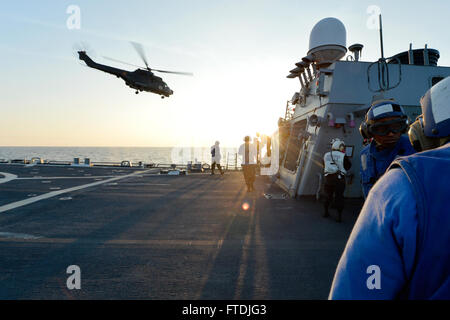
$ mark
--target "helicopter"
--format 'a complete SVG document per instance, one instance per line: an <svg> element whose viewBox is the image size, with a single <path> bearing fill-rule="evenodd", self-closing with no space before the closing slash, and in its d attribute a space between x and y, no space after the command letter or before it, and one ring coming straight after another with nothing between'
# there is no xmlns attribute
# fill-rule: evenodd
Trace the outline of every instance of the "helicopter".
<svg viewBox="0 0 450 320"><path fill-rule="evenodd" d="M124 80L127 86L136 90L135 93L138 94L139 92L146 91L161 95L161 98L168 97L174 93L161 78L155 75L152 71L158 72L192 76L194 74L187 72L183 72L160 70L150 68L147 61L144 50L141 44L132 41L131 43L146 66L145 68L111 58L105 57L106 59L134 66L140 68L133 71L129 71L97 63L92 60L87 54L85 50L78 51L79 59L85 62L88 67L112 74Z"/></svg>

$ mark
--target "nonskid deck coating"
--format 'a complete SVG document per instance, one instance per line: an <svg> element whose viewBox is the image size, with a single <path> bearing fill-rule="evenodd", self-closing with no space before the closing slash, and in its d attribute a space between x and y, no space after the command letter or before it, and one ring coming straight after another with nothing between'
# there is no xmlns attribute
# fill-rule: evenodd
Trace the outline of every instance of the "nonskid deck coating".
<svg viewBox="0 0 450 320"><path fill-rule="evenodd" d="M141 172L134 176L72 192L66 195L71 200L48 199L0 213L0 299L326 299L335 269L361 205L360 201L349 201L341 224L321 217L321 205L312 199L266 199L264 193L279 195L284 192L266 177L257 177L256 192L247 193L240 172L227 172L224 176L201 174L182 176L155 175L150 172ZM38 180L14 180L0 185L0 200L14 193L18 199L30 192L39 192L43 187ZM43 166L27 168L22 166L0 165L0 171L15 174L19 177L31 176L30 169L39 169L39 173L48 176L71 176L73 169L66 167L51 168ZM66 268L71 265L78 265L81 269L81 290L68 290ZM82 168L81 174L112 176L124 175L134 171L128 168L121 172L96 168ZM64 188L88 183L89 179L53 179L51 184ZM20 192L25 182L29 183L25 192ZM251 207L246 211L241 208L246 202Z"/></svg>

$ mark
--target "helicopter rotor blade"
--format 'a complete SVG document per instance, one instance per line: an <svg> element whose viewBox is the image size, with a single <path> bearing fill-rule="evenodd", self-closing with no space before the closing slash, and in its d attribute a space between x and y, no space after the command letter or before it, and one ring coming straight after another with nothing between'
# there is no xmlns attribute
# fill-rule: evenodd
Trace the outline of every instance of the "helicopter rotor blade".
<svg viewBox="0 0 450 320"><path fill-rule="evenodd" d="M139 43L131 41L130 43L131 43L145 64L147 68L147 69L151 70L148 64L145 53L143 46Z"/></svg>
<svg viewBox="0 0 450 320"><path fill-rule="evenodd" d="M140 68L144 68L141 66L140 66L129 63L116 59L105 56L103 56L103 58L113 61L124 64Z"/></svg>
<svg viewBox="0 0 450 320"><path fill-rule="evenodd" d="M176 74L180 75L193 76L193 73L189 72L170 71L162 70L152 69L150 70L155 71L163 73L167 73Z"/></svg>

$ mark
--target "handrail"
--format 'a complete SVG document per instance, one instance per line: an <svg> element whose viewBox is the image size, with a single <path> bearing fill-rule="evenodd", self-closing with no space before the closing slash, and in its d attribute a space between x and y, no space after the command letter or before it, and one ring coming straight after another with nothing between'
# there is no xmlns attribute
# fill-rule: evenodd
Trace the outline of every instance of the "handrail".
<svg viewBox="0 0 450 320"><path fill-rule="evenodd" d="M161 163L146 163L142 161L126 161L130 162L131 166L121 166L122 160L121 162L101 161L91 161L89 165L82 163L76 165L82 167L96 167L103 166L107 167L134 168L159 168L164 169L169 168L174 168L187 169L188 164ZM53 160L49 160L45 159L42 163L37 164L42 166L49 165L74 166L74 161ZM32 160L22 159L0 159L0 164L30 164ZM239 170L237 162L237 153L236 156L234 159L229 159L227 156L227 162L226 166L227 170L232 168L235 170ZM228 163L229 160L234 160L234 163ZM207 162L201 162L202 166Z"/></svg>

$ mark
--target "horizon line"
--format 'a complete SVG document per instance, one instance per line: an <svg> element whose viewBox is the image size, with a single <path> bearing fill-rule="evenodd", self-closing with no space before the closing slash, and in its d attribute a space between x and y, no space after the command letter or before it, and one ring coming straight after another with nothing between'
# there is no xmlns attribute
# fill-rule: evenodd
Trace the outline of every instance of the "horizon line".
<svg viewBox="0 0 450 320"><path fill-rule="evenodd" d="M39 146L15 145L7 146L1 146L0 144L0 148L17 147L26 147L30 148L35 147L40 147L38 148L45 147L66 148L176 148L174 147L181 148L208 148L211 146L182 146L184 147L176 146L43 146L45 145ZM236 148L234 147L229 147L227 146L223 147L222 145L222 148Z"/></svg>

